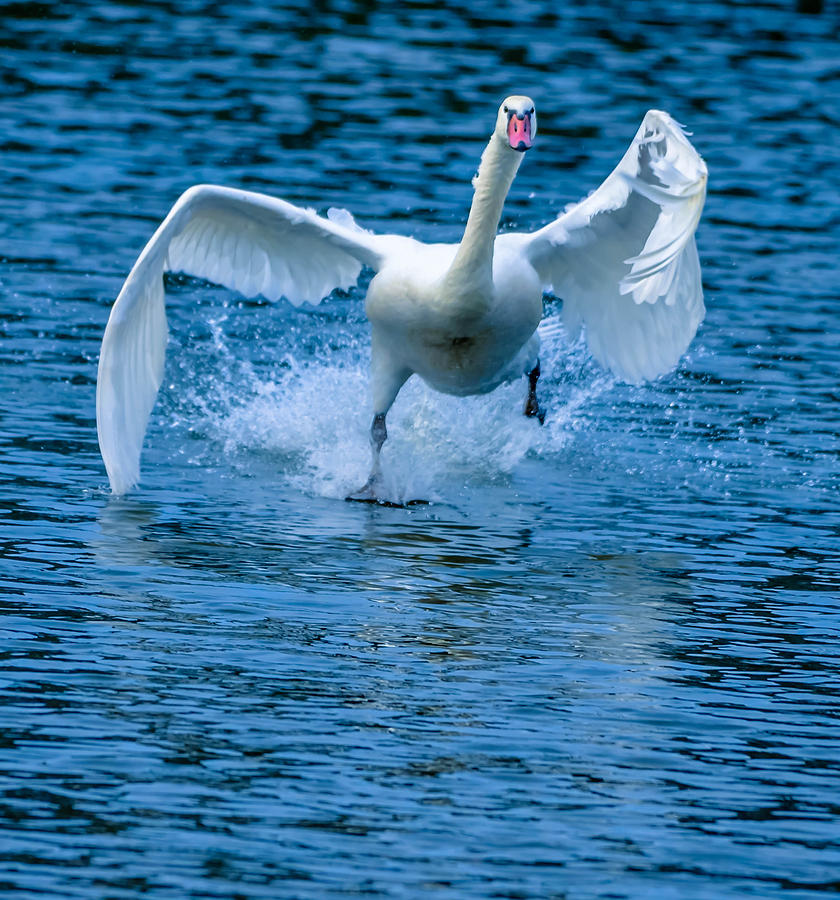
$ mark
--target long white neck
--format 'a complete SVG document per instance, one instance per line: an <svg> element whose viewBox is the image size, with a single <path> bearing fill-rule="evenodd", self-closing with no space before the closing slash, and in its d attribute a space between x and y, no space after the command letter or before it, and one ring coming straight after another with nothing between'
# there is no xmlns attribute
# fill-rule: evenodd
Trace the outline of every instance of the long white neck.
<svg viewBox="0 0 840 900"><path fill-rule="evenodd" d="M511 150L494 132L482 155L477 175L473 180L475 190L472 205L461 243L446 278L447 283L463 290L490 290L492 283L493 250L505 199L524 155Z"/></svg>

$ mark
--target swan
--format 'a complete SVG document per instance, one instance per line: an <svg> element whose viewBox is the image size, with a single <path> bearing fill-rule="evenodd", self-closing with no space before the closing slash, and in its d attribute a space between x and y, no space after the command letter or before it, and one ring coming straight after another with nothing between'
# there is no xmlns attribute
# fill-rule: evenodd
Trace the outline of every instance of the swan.
<svg viewBox="0 0 840 900"><path fill-rule="evenodd" d="M138 257L113 305L103 338L97 379L97 426L100 449L113 493L122 495L138 484L140 454L147 424L163 375L167 331L163 272L185 272L247 295L317 304L335 289L354 286L364 266L374 270L364 305L371 326L372 462L369 481L348 499L378 501L381 484L380 452L387 436L386 415L405 382L414 374L439 391L462 396L489 392L502 383L526 374L529 387L523 413L542 422L545 414L537 398L543 291L550 290L563 299L563 325L574 338L583 328L591 355L621 379L635 384L673 370L693 338L705 312L695 234L705 199L707 168L679 125L664 111L648 110L625 155L598 189L534 233L497 233L504 201L525 154L533 145L538 130L534 103L528 96L514 95L503 100L473 183L474 197L460 244L428 244L407 236L373 233L360 227L346 210L329 209L326 217L263 194L214 185L194 185L179 198Z"/></svg>

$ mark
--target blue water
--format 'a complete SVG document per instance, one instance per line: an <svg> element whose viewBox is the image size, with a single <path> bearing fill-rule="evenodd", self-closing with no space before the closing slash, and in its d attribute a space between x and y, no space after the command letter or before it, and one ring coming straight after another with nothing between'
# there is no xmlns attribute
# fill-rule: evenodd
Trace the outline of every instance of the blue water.
<svg viewBox="0 0 840 900"><path fill-rule="evenodd" d="M406 3L220 4L185 3L0 3L0 472L0 656L0 890L9 898L427 898L813 898L840 891L840 388L840 52L840 7L808 15L791 2ZM541 130L506 203L504 228L531 231L596 186L621 156L647 107L665 108L689 128L710 169L710 192L698 236L709 313L679 370L651 385L630 389L601 372L582 346L553 337L543 353L545 428L521 416L524 382L480 398L447 398L410 383L393 409L384 460L391 493L430 504L395 510L342 502L367 476L367 331L359 291L333 296L313 312L241 297L197 280L169 278L170 346L164 387L150 423L140 488L122 501L110 498L94 432L97 351L111 304L134 258L182 189L207 180L271 192L303 205L348 207L367 228L457 241L471 198L470 182L501 96L516 90L535 97Z"/></svg>

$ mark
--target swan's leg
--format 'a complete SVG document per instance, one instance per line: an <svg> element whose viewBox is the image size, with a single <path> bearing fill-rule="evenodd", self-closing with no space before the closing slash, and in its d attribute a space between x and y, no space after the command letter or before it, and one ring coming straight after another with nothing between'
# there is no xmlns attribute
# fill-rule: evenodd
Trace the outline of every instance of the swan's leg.
<svg viewBox="0 0 840 900"><path fill-rule="evenodd" d="M386 416L402 386L412 374L411 370L388 364L390 360L388 356L380 352L378 342L373 340L372 374L374 401L374 408L381 411L374 414L370 430L370 442L372 453L372 465L368 480L361 489L349 495L346 499L367 502L382 502L379 493L382 481L380 456L383 444L387 438Z"/></svg>
<svg viewBox="0 0 840 900"><path fill-rule="evenodd" d="M366 487L379 482L381 479L381 464L380 457L382 446L387 438L386 417L386 413L380 413L374 415L370 431L370 441L372 453L372 463L371 472Z"/></svg>
<svg viewBox="0 0 840 900"><path fill-rule="evenodd" d="M545 422L545 411L539 404L536 392L537 383L540 376L540 364L538 359L535 365L527 374L529 383L529 391L524 410L524 414L529 417L536 417L541 425Z"/></svg>

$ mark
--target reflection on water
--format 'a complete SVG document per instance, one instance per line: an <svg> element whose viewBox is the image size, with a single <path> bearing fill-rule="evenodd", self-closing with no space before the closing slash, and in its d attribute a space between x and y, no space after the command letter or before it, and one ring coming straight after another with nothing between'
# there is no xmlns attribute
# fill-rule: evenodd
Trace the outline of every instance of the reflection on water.
<svg viewBox="0 0 840 900"><path fill-rule="evenodd" d="M314 5L0 4L5 121L0 226L0 503L0 623L0 884L9 896L114 897L666 897L822 896L837 889L840 864L836 763L840 412L836 251L839 236L837 10L830 4L474 4L465 9L330 1ZM180 190L206 180L270 191L304 205L349 207L364 226L437 240L458 239L471 195L470 182L499 97L515 89L536 96L541 134L506 203L505 229L533 229L597 185L616 162L647 107L667 108L688 126L710 167L710 195L699 235L709 315L679 371L653 385L631 389L600 373L583 348L554 335L544 349L546 428L522 418L523 384L461 401L410 384L395 406L385 458L392 496L433 501L410 509L369 509L340 500L367 471L367 331L358 290L333 296L314 312L247 300L193 279L168 278L171 342L163 393L152 419L140 492L111 499L94 437L95 364L108 309L137 253ZM561 298L546 297L546 315L558 315Z"/></svg>

